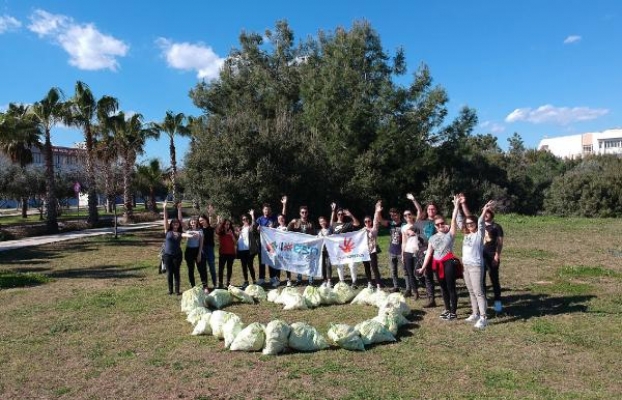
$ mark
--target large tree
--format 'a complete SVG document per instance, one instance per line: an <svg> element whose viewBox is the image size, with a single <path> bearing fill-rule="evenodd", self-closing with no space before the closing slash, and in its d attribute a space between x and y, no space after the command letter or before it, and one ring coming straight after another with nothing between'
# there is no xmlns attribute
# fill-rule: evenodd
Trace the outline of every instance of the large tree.
<svg viewBox="0 0 622 400"><path fill-rule="evenodd" d="M133 189L134 167L138 155L143 153L145 144L147 139L154 136L153 130L145 126L142 114L136 114L126 117L125 112L120 112L116 115L112 125L114 133L114 139L118 153L122 160L123 180L123 193L124 211L123 218L126 223L133 221L133 207L134 205L132 193Z"/></svg>
<svg viewBox="0 0 622 400"><path fill-rule="evenodd" d="M28 106L11 103L5 113L0 113L0 148L10 158L11 162L17 165L21 168L22 175L26 175L25 170L26 166L33 162L32 147L40 147L39 134L35 120L28 113ZM22 214L22 218L27 218L28 200L28 196L21 196Z"/></svg>
<svg viewBox="0 0 622 400"><path fill-rule="evenodd" d="M118 109L118 103L116 99L110 96L104 96L98 101L88 86L84 82L78 81L75 85L75 89L74 96L67 103L68 111L65 122L69 125L78 127L83 130L86 155L86 183L88 195L88 217L87 221L89 225L93 225L97 223L98 219L97 198L97 191L95 175L95 139L96 129L94 129L95 119L97 118L101 124L101 118L107 118Z"/></svg>
<svg viewBox="0 0 622 400"><path fill-rule="evenodd" d="M137 186L139 190L145 198L145 203L146 209L157 213L156 196L156 192L164 190L164 172L161 168L159 160L154 158L143 164L138 164L136 167Z"/></svg>
<svg viewBox="0 0 622 400"><path fill-rule="evenodd" d="M44 139L43 144L45 164L46 188L46 196L45 200L46 212L46 225L48 233L58 233L58 227L57 217L58 215L54 167L53 152L51 140L51 131L55 125L63 120L66 114L66 107L63 101L63 93L59 88L53 87L48 92L45 97L31 106L29 112L35 120L39 129L43 133Z"/></svg>
<svg viewBox="0 0 622 400"><path fill-rule="evenodd" d="M170 164L170 177L172 189L172 195L175 202L179 200L178 186L177 181L177 170L176 149L174 140L176 136L190 136L190 130L186 123L186 117L184 113L175 113L169 110L166 113L164 120L160 123L152 123L152 129L156 132L163 132L168 136L169 142Z"/></svg>

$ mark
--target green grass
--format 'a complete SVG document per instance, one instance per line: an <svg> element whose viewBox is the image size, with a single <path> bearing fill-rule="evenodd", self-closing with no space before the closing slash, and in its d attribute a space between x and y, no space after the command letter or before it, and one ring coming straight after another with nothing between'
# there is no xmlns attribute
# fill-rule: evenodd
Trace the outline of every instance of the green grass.
<svg viewBox="0 0 622 400"><path fill-rule="evenodd" d="M51 281L52 279L42 274L28 272L24 273L20 272L14 272L6 270L0 270L0 289L15 288L22 287L26 287L45 284Z"/></svg>
<svg viewBox="0 0 622 400"><path fill-rule="evenodd" d="M214 336L191 337L192 328L180 311L178 296L168 296L165 277L156 273L157 256L162 240L160 229L122 237L118 241L108 237L68 242L0 253L0 276L18 277L21 285L3 286L0 295L0 398L165 398L310 399L513 398L564 398L571 399L618 398L622 390L619 376L622 348L622 299L620 258L609 249L619 249L622 221L595 224L594 220L498 216L507 236L501 266L504 313L489 312L490 326L482 333L461 320L448 324L438 319L441 308L421 309L422 301L407 300L415 312L410 318L412 323L399 332L399 342L371 347L361 353L334 348L316 353L290 353L275 357L252 353L229 352ZM289 322L307 321L324 335L332 322L355 324L376 314L373 307L347 305L324 307L308 311L285 311L273 304L246 305L238 304L226 308L240 316L245 323L281 318ZM459 316L462 320L471 311L463 282L459 281ZM381 273L388 283L387 236L381 236ZM242 283L240 264L235 261L233 283ZM587 240L595 226L601 227L598 241ZM185 264L181 273L183 289L188 288ZM459 255L461 236L456 239L456 251ZM36 284L24 279L37 276ZM364 282L362 266L358 276Z"/></svg>

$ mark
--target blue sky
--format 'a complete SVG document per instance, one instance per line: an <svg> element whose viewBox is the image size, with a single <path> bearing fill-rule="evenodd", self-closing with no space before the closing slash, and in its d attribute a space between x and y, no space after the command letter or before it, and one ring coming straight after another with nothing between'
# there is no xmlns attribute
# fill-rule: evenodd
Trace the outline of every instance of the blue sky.
<svg viewBox="0 0 622 400"><path fill-rule="evenodd" d="M261 33L274 27L277 20L287 19L298 40L317 35L318 30L331 31L340 26L349 28L355 20L367 19L379 34L386 51L392 55L399 46L405 50L409 72L400 82L405 84L412 80L412 74L422 62L428 64L435 82L446 89L450 98L449 108L452 116L464 105L476 108L480 122L475 133L493 133L503 149L507 147L507 138L518 131L528 147L536 147L541 138L599 131L622 126L622 0L579 1L575 0L467 1L452 0L440 2L408 1L385 2L364 0L295 2L278 0L265 2L249 1L226 2L192 1L162 2L144 1L0 0L0 109L5 109L10 102L32 103L41 99L51 87L58 86L70 97L77 79L86 82L96 96L109 95L117 97L124 112L141 112L147 120L160 121L168 110L194 115L201 114L188 97L188 92L199 80L216 78L220 63L237 44L240 31ZM52 133L54 144L68 146L82 139L79 132L58 126ZM147 144L145 157L157 157L168 165L168 148L165 142L153 140ZM187 152L188 140L178 138L178 155Z"/></svg>

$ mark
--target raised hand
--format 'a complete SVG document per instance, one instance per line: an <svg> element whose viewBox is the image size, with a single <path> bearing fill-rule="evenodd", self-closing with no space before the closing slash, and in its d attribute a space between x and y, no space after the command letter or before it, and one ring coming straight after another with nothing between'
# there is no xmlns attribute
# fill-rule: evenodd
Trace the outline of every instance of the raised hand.
<svg viewBox="0 0 622 400"><path fill-rule="evenodd" d="M282 196L281 201L282 204L286 204L288 199L287 196Z"/></svg>
<svg viewBox="0 0 622 400"><path fill-rule="evenodd" d="M411 193L409 193L406 195L407 199L408 199L412 201L416 200L415 199L414 195Z"/></svg>
<svg viewBox="0 0 622 400"><path fill-rule="evenodd" d="M337 206L335 202L332 202L330 206L331 206L331 210L334 211L335 211Z"/></svg>
<svg viewBox="0 0 622 400"><path fill-rule="evenodd" d="M383 208L382 206L382 202L380 199L375 205L375 212L382 212Z"/></svg>

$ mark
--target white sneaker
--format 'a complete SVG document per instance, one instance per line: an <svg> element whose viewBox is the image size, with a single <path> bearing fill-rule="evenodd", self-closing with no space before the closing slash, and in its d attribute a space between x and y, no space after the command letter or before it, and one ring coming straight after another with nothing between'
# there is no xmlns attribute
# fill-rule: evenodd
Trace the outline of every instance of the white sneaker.
<svg viewBox="0 0 622 400"><path fill-rule="evenodd" d="M260 286L265 284L265 280L264 279L260 279L256 281L256 284Z"/></svg>
<svg viewBox="0 0 622 400"><path fill-rule="evenodd" d="M292 287L292 285L291 280L288 279L286 283L287 288L288 287Z"/></svg>
<svg viewBox="0 0 622 400"><path fill-rule="evenodd" d="M500 313L502 310L502 306L501 301L498 300L494 302L494 311L498 313Z"/></svg>
<svg viewBox="0 0 622 400"><path fill-rule="evenodd" d="M322 288L328 287L327 286L327 282L325 281L319 286Z"/></svg>
<svg viewBox="0 0 622 400"><path fill-rule="evenodd" d="M373 289L373 286L371 282L369 283L368 284L367 288L369 289Z"/></svg>
<svg viewBox="0 0 622 400"><path fill-rule="evenodd" d="M332 282L330 281L328 281L326 287L330 289L331 287L332 289Z"/></svg>
<svg viewBox="0 0 622 400"><path fill-rule="evenodd" d="M475 323L474 327L477 329L484 329L487 325L487 319L483 317L482 317Z"/></svg>
<svg viewBox="0 0 622 400"><path fill-rule="evenodd" d="M471 315L464 320L467 322L475 322L480 320L480 316L477 314L473 314Z"/></svg>

